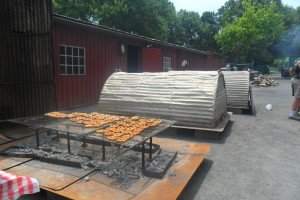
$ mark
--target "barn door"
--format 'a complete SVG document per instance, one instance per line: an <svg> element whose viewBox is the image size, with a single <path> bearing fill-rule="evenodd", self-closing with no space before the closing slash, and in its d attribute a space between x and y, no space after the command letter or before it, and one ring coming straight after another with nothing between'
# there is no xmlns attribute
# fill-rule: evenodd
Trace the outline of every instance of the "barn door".
<svg viewBox="0 0 300 200"><path fill-rule="evenodd" d="M142 48L142 72L161 72L162 70L162 56L161 49L157 48Z"/></svg>

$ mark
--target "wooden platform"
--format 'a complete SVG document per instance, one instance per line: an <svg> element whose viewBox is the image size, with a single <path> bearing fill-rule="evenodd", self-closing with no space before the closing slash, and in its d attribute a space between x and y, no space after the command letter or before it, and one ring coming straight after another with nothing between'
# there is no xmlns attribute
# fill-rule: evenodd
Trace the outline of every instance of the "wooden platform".
<svg viewBox="0 0 300 200"><path fill-rule="evenodd" d="M153 142L162 146L165 150L173 152L178 151L178 159L171 167L165 178L161 179L156 179L150 178L145 183L145 180L138 180L136 184L140 184L143 189L137 193L130 192L96 181L91 178L88 182L78 178L77 173L81 173L85 176L89 176L91 172L87 170L84 172L80 171L73 173L59 171L55 171L55 166L45 169L37 168L35 162L35 165L30 164L32 160L20 165L18 165L7 170L12 173L34 177L40 182L41 188L53 194L73 199L124 199L134 199L138 200L143 199L160 199L164 196L164 199L176 199L181 193L210 150L210 145L206 144L200 144L184 141L162 138L153 138ZM5 164L2 163L7 161L11 158L0 157L0 166ZM54 199L58 197L57 196L52 198ZM61 166L57 166L58 169Z"/></svg>
<svg viewBox="0 0 300 200"><path fill-rule="evenodd" d="M179 126L173 125L172 128L185 129L199 130L203 131L220 132L220 133L223 132L227 125L230 120L230 116L232 115L232 112L228 112L219 124L214 128L195 127Z"/></svg>

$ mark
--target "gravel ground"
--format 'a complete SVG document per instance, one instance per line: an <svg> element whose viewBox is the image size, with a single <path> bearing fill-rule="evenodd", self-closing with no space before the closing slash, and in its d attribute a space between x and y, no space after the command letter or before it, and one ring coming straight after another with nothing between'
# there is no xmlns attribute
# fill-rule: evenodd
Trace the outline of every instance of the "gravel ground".
<svg viewBox="0 0 300 200"><path fill-rule="evenodd" d="M295 200L300 198L300 122L288 119L292 97L291 98L290 80L277 79L280 83L278 87L264 88L253 88L255 105L257 113L256 116L242 115L233 115L231 122L221 137L215 134L206 134L198 135L196 140L192 136L188 134L184 136L179 133L176 137L181 139L198 141L211 144L212 150L208 158L196 172L181 196L181 199L212 199L216 200L233 199L249 199ZM274 110L268 111L264 107L271 102Z"/></svg>

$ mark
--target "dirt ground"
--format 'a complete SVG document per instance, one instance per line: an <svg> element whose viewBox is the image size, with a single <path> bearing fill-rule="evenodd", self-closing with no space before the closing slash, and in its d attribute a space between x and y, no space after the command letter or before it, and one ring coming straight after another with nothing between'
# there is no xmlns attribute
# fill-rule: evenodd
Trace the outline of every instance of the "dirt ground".
<svg viewBox="0 0 300 200"><path fill-rule="evenodd" d="M198 135L196 141L212 144L212 151L208 158L196 172L183 193L180 199L197 199L195 200L208 199L220 200L229 199L249 199L295 200L300 198L300 122L288 119L292 97L291 96L290 80L285 80L274 77L280 82L279 86L268 88L253 88L254 96L254 101L257 113L256 116L242 115L232 115L232 122L221 136L214 134L206 134ZM192 135L187 136L180 133L176 137L182 139L195 140ZM271 102L274 110L268 111L264 107Z"/></svg>
<svg viewBox="0 0 300 200"><path fill-rule="evenodd" d="M300 122L288 119L291 101L291 95L290 80L286 80L276 77L280 84L276 87L266 88L253 88L255 108L257 112L256 116L240 114L234 114L231 119L232 120L222 135L214 133L198 133L195 138L193 133L181 130L176 134L163 134L159 136L212 144L212 150L208 157L197 170L181 196L181 200L192 199L199 200L203 199L207 200L246 199L261 200L265 199L272 200L294 200L299 199L300 195ZM96 105L78 109L78 111L92 112L98 110ZM274 110L268 111L264 107L271 102Z"/></svg>

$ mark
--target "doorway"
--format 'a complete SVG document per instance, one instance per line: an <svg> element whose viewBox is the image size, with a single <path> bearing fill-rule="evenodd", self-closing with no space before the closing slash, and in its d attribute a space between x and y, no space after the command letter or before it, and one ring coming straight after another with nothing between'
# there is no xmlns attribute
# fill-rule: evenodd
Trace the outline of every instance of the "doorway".
<svg viewBox="0 0 300 200"><path fill-rule="evenodd" d="M139 69L140 57L140 47L128 45L127 50L127 72L132 73L136 73L140 71Z"/></svg>

